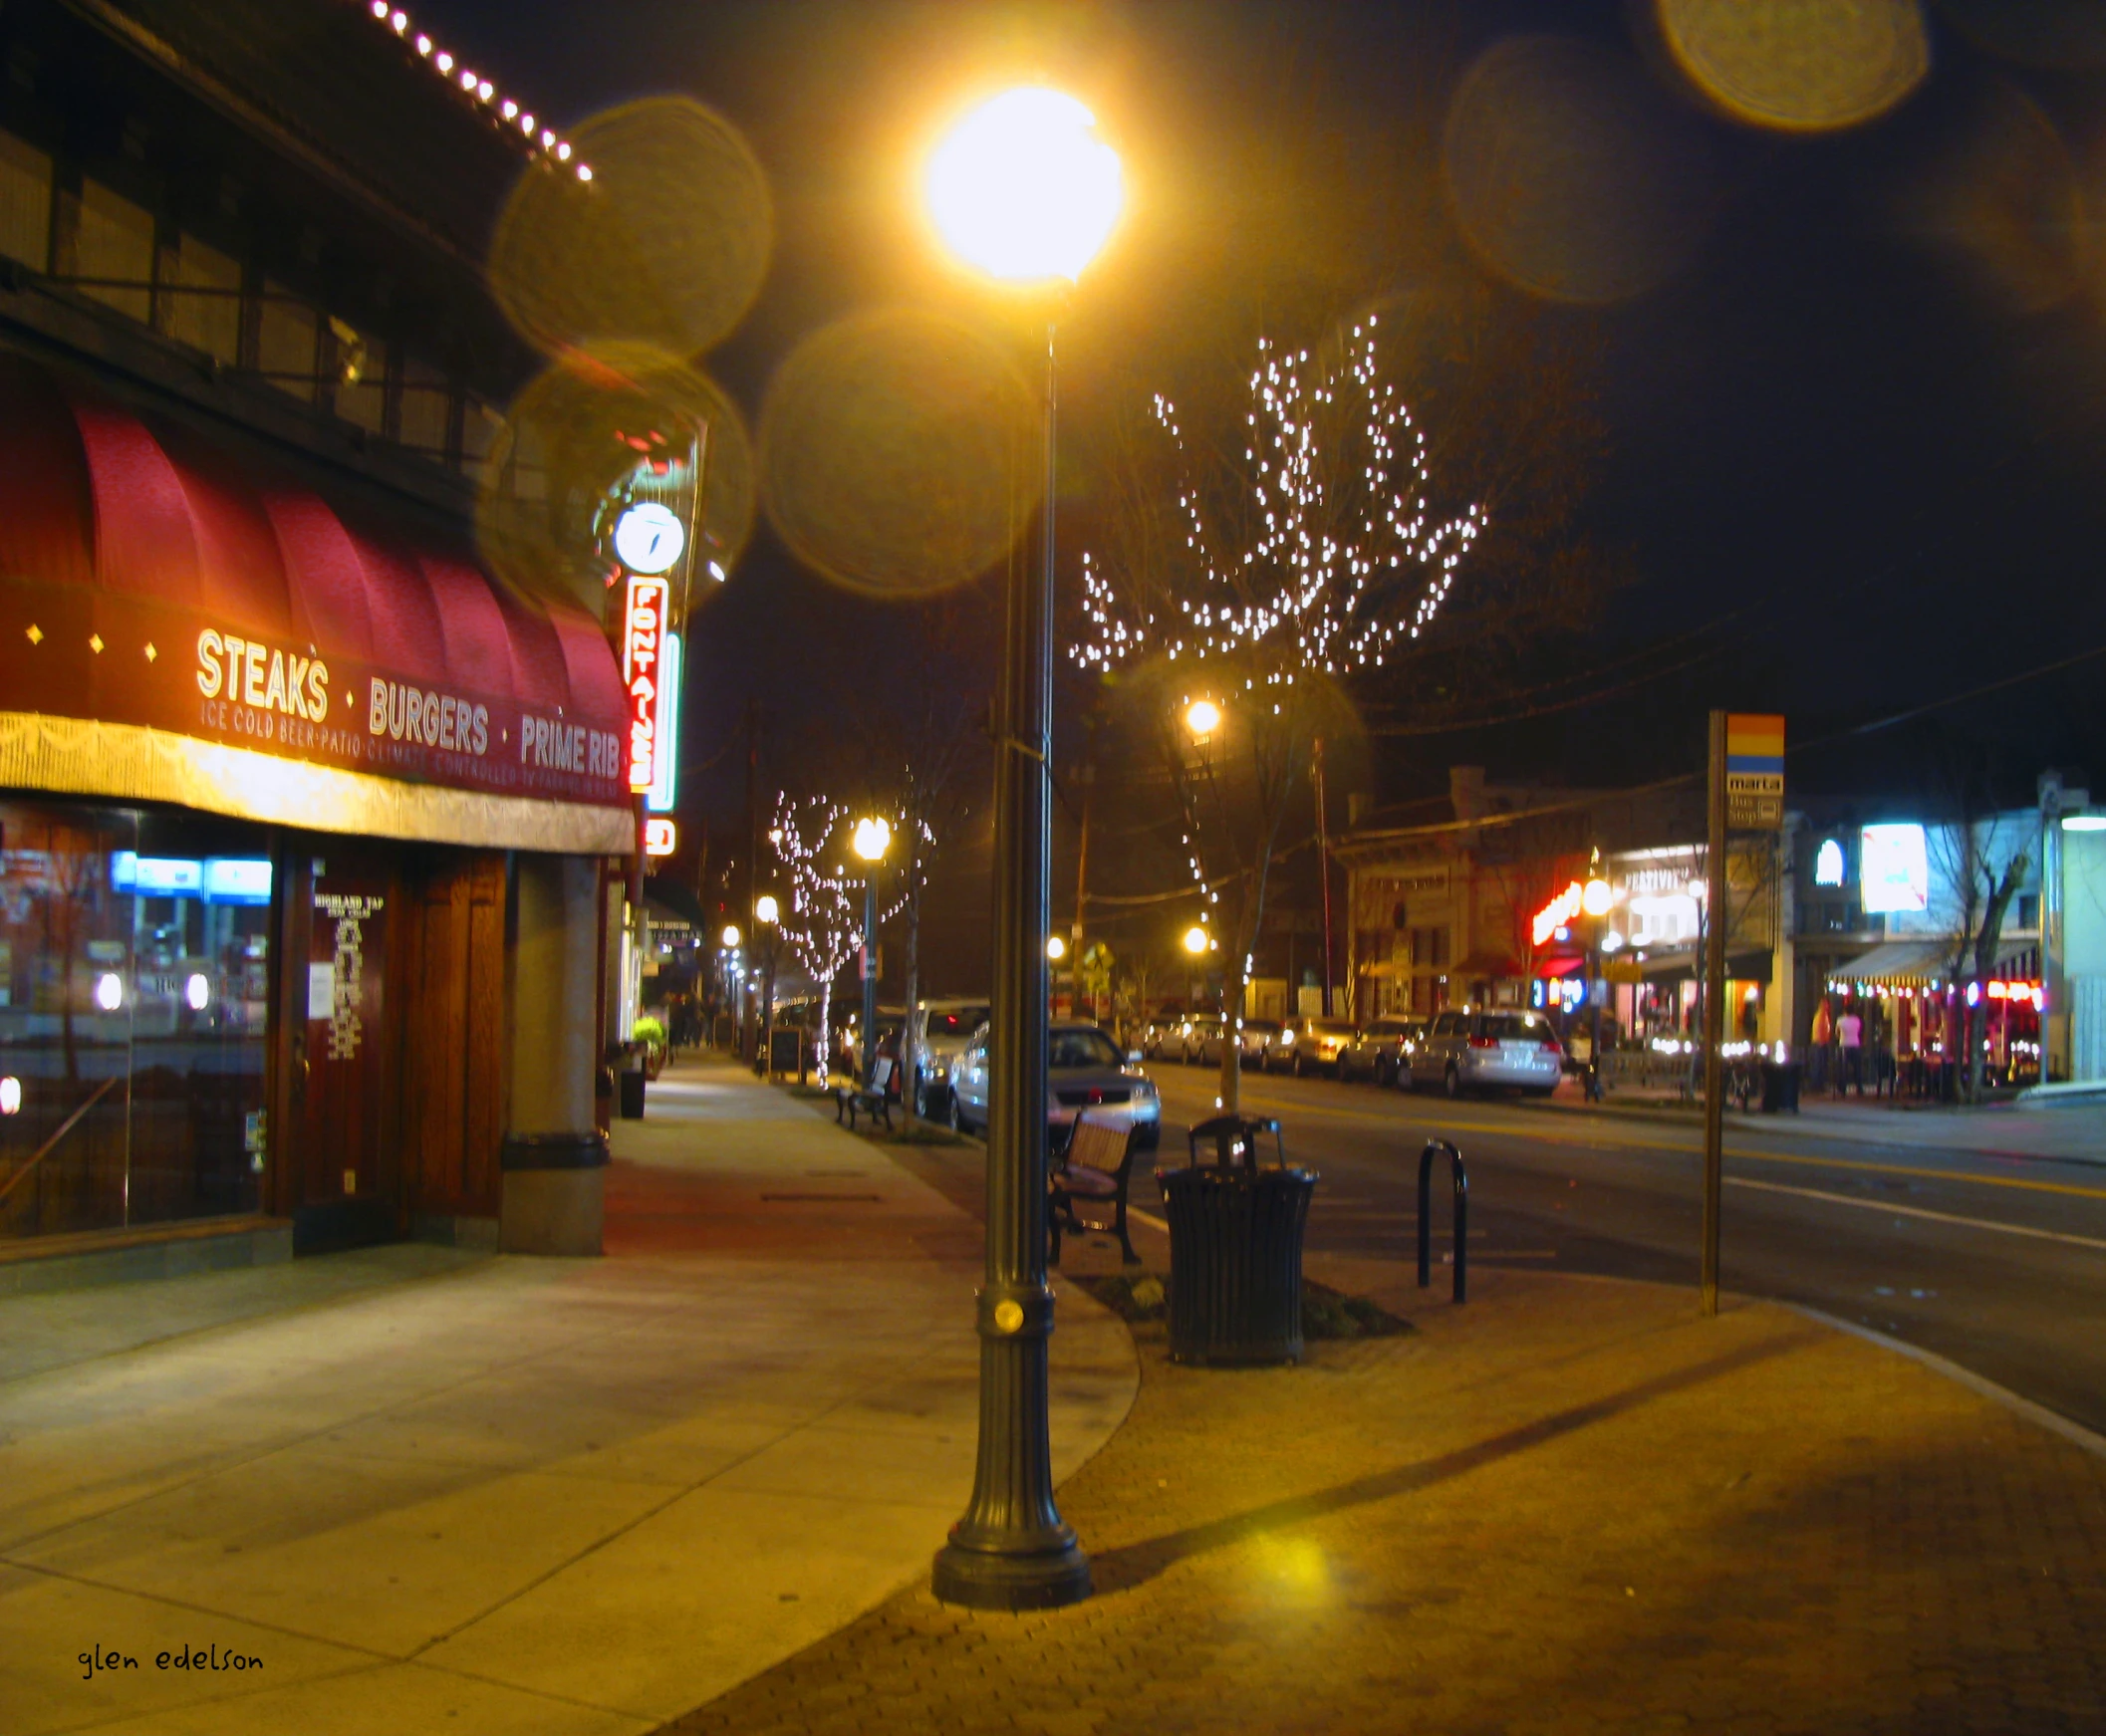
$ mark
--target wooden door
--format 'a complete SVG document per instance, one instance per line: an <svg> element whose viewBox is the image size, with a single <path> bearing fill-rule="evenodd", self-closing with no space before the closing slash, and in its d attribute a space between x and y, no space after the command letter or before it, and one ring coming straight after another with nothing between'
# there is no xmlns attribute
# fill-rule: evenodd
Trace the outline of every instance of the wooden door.
<svg viewBox="0 0 2106 1736"><path fill-rule="evenodd" d="M405 1161L411 1211L485 1217L497 1215L499 1203L499 1151L505 1124L504 1068L505 868L500 853L442 852L418 863L411 916L414 930L407 949L409 1000L402 1016Z"/></svg>

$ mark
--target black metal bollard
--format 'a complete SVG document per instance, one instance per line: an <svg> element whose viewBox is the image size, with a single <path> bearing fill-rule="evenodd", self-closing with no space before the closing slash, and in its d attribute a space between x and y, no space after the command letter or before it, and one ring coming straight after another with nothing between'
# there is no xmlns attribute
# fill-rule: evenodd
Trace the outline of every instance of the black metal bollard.
<svg viewBox="0 0 2106 1736"><path fill-rule="evenodd" d="M1419 1174L1418 1205L1418 1281L1421 1288L1431 1287L1431 1171L1436 1154L1445 1151L1450 1160L1453 1207L1452 1301L1458 1305L1466 1301L1467 1174L1460 1151L1451 1141L1438 1139L1429 1141L1422 1150Z"/></svg>

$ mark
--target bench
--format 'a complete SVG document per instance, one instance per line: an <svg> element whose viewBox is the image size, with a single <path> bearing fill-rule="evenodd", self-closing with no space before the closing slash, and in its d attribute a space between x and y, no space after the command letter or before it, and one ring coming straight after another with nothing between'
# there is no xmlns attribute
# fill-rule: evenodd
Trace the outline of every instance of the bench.
<svg viewBox="0 0 2106 1736"><path fill-rule="evenodd" d="M1122 1245L1124 1264L1141 1264L1132 1245L1127 1226L1129 1184L1133 1154L1133 1129L1091 1119L1078 1114L1065 1151L1048 1175L1050 1206L1048 1218L1051 1262L1058 1265L1063 1225L1077 1235L1090 1228L1075 1215L1078 1203L1111 1204L1115 1213L1111 1229Z"/></svg>
<svg viewBox="0 0 2106 1736"><path fill-rule="evenodd" d="M868 1114L874 1120L881 1120L888 1130L892 1129L889 1087L894 1064L892 1057L880 1057L875 1064L869 1087L853 1083L836 1087L833 1092L837 1108L837 1125L845 1119L850 1131L854 1130L858 1113Z"/></svg>

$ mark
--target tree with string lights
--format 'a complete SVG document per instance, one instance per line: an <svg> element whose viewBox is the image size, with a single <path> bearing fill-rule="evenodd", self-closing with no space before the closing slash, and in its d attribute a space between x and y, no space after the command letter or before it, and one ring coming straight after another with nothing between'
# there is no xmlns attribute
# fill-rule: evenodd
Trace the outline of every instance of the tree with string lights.
<svg viewBox="0 0 2106 1736"><path fill-rule="evenodd" d="M767 838L788 880L789 895L778 920L781 938L820 993L819 1085L826 1086L831 1053L831 1003L834 978L855 957L862 938L863 873L848 867L849 810L819 795L798 800L780 792ZM890 921L898 914L906 897L902 890L890 905L880 907L880 921ZM901 820L891 820L896 837L904 830Z"/></svg>
<svg viewBox="0 0 2106 1736"><path fill-rule="evenodd" d="M1488 519L1476 503L1446 513L1434 507L1427 438L1398 389L1381 372L1372 315L1341 335L1321 357L1259 340L1240 428L1221 441L1187 436L1175 405L1160 393L1126 440L1108 479L1111 552L1083 556L1083 625L1068 654L1080 669L1129 681L1178 809L1186 868L1220 967L1223 1038L1220 1101L1224 1113L1237 1110L1240 1045L1234 1040L1284 817L1323 742L1354 722L1344 680L1379 668L1409 673L1431 649L1434 625Z"/></svg>

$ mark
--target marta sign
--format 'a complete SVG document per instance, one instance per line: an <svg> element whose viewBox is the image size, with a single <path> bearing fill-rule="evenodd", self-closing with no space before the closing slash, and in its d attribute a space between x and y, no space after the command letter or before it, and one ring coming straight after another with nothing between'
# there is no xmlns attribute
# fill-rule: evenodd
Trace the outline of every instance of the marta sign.
<svg viewBox="0 0 2106 1736"><path fill-rule="evenodd" d="M1726 719L1725 768L1726 825L1731 829L1776 831L1781 828L1784 788L1784 719L1781 715L1729 714Z"/></svg>

